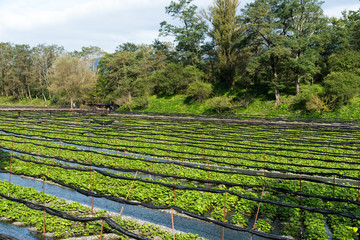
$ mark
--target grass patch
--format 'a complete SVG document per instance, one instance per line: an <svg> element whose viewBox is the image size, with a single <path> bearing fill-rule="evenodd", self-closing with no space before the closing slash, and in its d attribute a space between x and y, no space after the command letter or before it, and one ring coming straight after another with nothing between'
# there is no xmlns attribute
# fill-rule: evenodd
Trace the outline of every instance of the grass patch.
<svg viewBox="0 0 360 240"><path fill-rule="evenodd" d="M50 101L45 101L42 99L37 98L31 99L17 99L12 97L8 97L0 96L0 105L7 106L25 106L42 107L46 107L50 105L51 104Z"/></svg>
<svg viewBox="0 0 360 240"><path fill-rule="evenodd" d="M191 103L187 103L187 96L183 95L175 95L177 96L169 97L162 97L152 96L150 97L149 106L141 111L143 112L166 113L191 114L201 114L205 113L208 109L204 103L196 103L198 102Z"/></svg>

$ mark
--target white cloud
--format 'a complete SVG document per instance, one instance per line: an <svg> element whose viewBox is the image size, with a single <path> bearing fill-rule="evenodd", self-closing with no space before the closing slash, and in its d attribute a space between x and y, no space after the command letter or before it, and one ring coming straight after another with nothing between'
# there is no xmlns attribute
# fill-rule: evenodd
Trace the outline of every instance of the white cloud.
<svg viewBox="0 0 360 240"><path fill-rule="evenodd" d="M79 50L83 46L95 45L100 47L107 51L114 51L116 46L125 42L144 43L150 44L158 35L159 23L164 20L171 20L171 17L165 14L165 7L169 5L172 0L52 0L0 0L0 42L10 42L18 44L29 44L33 46L41 43L52 44L57 44L65 47L68 51ZM356 0L326 0L323 6L326 14L332 16L340 16L342 10L346 9L351 10L356 10L360 8L360 3ZM206 8L212 4L213 0L194 0L193 3L201 9ZM240 0L240 7L243 8L246 4L254 0Z"/></svg>
<svg viewBox="0 0 360 240"><path fill-rule="evenodd" d="M104 0L100 1L96 0L68 1L56 1L52 0L53 4L47 4L40 0L31 1L21 0L17 0L0 9L0 24L1 30L29 31L39 27L61 24L85 18L116 12L121 14L127 11L131 11L139 8L141 9L147 6L153 5L154 1L146 0L135 0L137 1L129 0ZM155 2L160 2L160 0L155 0Z"/></svg>
<svg viewBox="0 0 360 240"><path fill-rule="evenodd" d="M113 48L123 42L140 39L149 42L146 37L157 38L157 31L165 13L164 0L53 0L2 0L0 3L0 42L33 43L33 39L37 39L38 43L56 43L62 45L68 44L68 49L72 38L74 43L69 50L80 47L78 42L92 42L94 38L99 40L97 45L109 49L109 45L105 46L101 46L105 42L109 43L108 36L117 36L109 38L114 40ZM64 44L60 44L62 39Z"/></svg>
<svg viewBox="0 0 360 240"><path fill-rule="evenodd" d="M342 16L342 12L345 11L356 11L360 9L360 3L356 3L352 4L345 4L334 6L324 8L324 14L330 17L336 17L338 18Z"/></svg>

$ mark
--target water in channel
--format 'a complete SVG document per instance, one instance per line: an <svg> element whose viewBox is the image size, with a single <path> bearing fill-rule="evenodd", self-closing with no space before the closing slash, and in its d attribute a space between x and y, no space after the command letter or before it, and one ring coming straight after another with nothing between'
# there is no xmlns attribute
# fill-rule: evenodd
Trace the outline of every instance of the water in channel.
<svg viewBox="0 0 360 240"><path fill-rule="evenodd" d="M217 225L197 220L174 215L174 224L176 230L188 233L198 234L199 236L214 240L222 239L222 227ZM145 208L138 206L126 205L124 209L123 215L160 225L170 228L172 227L171 217L170 214L160 211ZM92 198L83 195L75 191L51 184L45 183L45 193L68 200L77 202L91 207ZM121 210L122 204L106 199L98 198L94 198L94 207L97 208L119 213ZM43 182L13 175L11 177L11 183L25 187L31 187L41 192ZM225 232L224 239L230 240L237 239L250 239L250 234L228 229L225 228ZM0 173L0 180L5 181L9 181L9 174L5 173ZM266 238L255 236L254 235L253 240L265 240Z"/></svg>
<svg viewBox="0 0 360 240"><path fill-rule="evenodd" d="M28 232L28 227L18 227L13 225L9 223L0 222L0 234L4 234L13 237L14 239L25 240L37 240L41 239L44 240L44 238L41 238L36 235L37 234L29 231Z"/></svg>

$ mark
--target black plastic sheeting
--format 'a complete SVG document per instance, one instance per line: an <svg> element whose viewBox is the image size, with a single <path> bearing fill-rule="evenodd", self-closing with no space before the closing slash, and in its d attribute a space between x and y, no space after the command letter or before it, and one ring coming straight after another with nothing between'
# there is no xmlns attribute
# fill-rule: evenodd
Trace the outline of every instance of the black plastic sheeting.
<svg viewBox="0 0 360 240"><path fill-rule="evenodd" d="M128 141L136 143L156 144L169 146L192 147L210 150L219 150L219 148L226 152L231 153L246 153L259 154L258 152L253 151L263 151L269 150L274 151L281 151L285 152L290 151L297 153L305 153L313 155L324 156L341 157L341 158L345 157L354 159L358 159L358 154L352 154L346 153L338 154L334 154L327 152L316 150L305 150L291 149L280 147L267 147L241 146L237 145L236 149L244 149L248 151L231 150L231 146L228 146L216 144L210 144L210 146L208 142L202 142L200 146L199 143L191 142L184 143L179 141L176 143L171 142L173 141L165 142L160 139L156 139L163 142L162 143L152 141L147 141L130 138L120 137L117 135L112 136L108 134L106 138L101 136L95 136L91 135L91 139L112 139ZM83 142L99 144L104 145L108 145L105 143L92 140L76 140L70 139L49 137L44 135L33 135L17 133L12 132L5 130L1 130L8 134L15 134L20 136L38 138L42 138L40 140L49 141L53 140L62 141ZM156 147L146 147L131 145L122 145L112 144L112 146L119 147L127 147L144 149L145 148L149 148L164 151L178 153L183 153L179 151L169 150L164 148ZM187 152L188 155L202 156L213 157L223 157L225 156L207 155L196 153ZM307 145L287 144L293 147L314 147L313 141L311 145ZM331 142L316 142L323 147L331 145ZM357 149L345 147L336 147L336 149L341 150L355 150ZM68 135L86 137L85 133L80 135L69 132ZM353 144L358 144L358 142L347 142L346 145ZM279 145L279 143L272 143L267 141L266 144L270 144ZM44 132L49 133L48 131L44 131L36 129L37 132ZM234 144L239 144L239 142L228 142ZM312 159L321 161L322 159L314 158ZM229 156L229 158L237 158L233 156ZM265 153L266 155L271 155L271 153ZM284 157L284 155L274 155L276 156L280 156ZM293 157L289 156L285 155L289 158L295 158ZM339 144L337 145L344 146L343 144ZM24 130L27 128L21 128ZM172 136L175 137L180 137L178 136ZM263 152L259 153L264 154Z"/></svg>
<svg viewBox="0 0 360 240"><path fill-rule="evenodd" d="M196 123L200 121L202 122L216 124L229 123L238 125L242 124L253 125L273 125L276 121L279 125L286 126L290 124L297 126L308 126L314 123L342 123L342 128L348 128L349 124L358 123L358 121L340 119L336 118L328 119L310 119L297 117L289 118L283 118L271 116L252 115L230 116L207 115L175 114L169 114L145 112L141 112L137 113L133 112L129 113L122 113L114 115L103 114L104 112L83 110L75 110L71 111L63 109L59 111L53 110L39 112L33 111L29 107L26 111L23 107L19 110L5 110L5 112L16 112L19 114L8 115L10 114L0 114L3 116L14 118L23 118L34 119L35 116L44 117L44 112L48 114L48 117L66 117L67 119L76 118L80 116L96 117L102 114L107 117L123 118L127 120L131 119L132 120L137 119L156 120L161 119L162 122L186 122L187 124ZM243 122L239 122L239 120L246 120Z"/></svg>
<svg viewBox="0 0 360 240"><path fill-rule="evenodd" d="M19 239L5 234L0 234L0 240L21 240Z"/></svg>
<svg viewBox="0 0 360 240"><path fill-rule="evenodd" d="M91 136L97 138L108 138L119 137L119 130L123 130L127 133L131 132L135 132L142 137L147 136L162 136L175 137L175 138L198 141L215 144L223 142L225 140L229 142L229 143L238 144L240 140L248 139L254 142L262 143L258 140L266 140L266 144L278 144L279 134L281 134L280 139L286 141L283 145L290 145L286 142L292 142L291 147L295 143L307 143L305 144L296 144L294 145L300 147L313 146L315 144L338 146L342 146L345 144L357 144L358 142L348 140L357 140L355 134L349 134L349 130L352 133L358 133L353 128L345 131L340 131L347 133L346 137L347 137L346 141L338 141L342 136L335 130L329 132L333 135L327 135L326 137L328 141L319 141L314 135L314 139L310 138L305 138L301 135L295 138L283 137L287 134L295 134L292 132L267 133L275 129L261 129L261 131L256 129L250 129L252 133L257 132L266 137L253 136L255 134L244 134L244 133L236 138L232 135L227 134L239 134L241 130L226 132L222 130L218 134L216 138L213 137L215 133L211 131L200 132L201 126L197 126L193 131L179 131L171 128L167 129L169 133L162 128L156 131L162 131L160 132L154 132L157 125L156 123L151 123L151 129L138 126L123 124L119 127L108 129L111 132L104 133L104 127L101 128L91 125L92 130L89 129L90 125L88 124L81 125L72 123L70 124L65 124L58 121L56 126L70 127L72 131L46 127L43 126L34 128L33 124L37 125L37 121L24 121L24 122L32 125L27 126L27 130L34 129L41 132L41 129L47 132L60 133L65 133L70 135L74 135L74 128L76 128L78 134L82 135L87 134L96 134L99 136ZM7 122L8 125L15 126L22 130L21 124L13 123L13 120L3 120L3 122ZM198 136L199 133L209 137L204 137ZM175 142L182 143L175 140L171 140L168 142ZM53 119L49 124L53 124ZM80 132L80 131L83 127L84 131ZM249 127L244 130L249 131ZM190 136L183 135L188 133ZM227 135L226 139L222 136Z"/></svg>
<svg viewBox="0 0 360 240"><path fill-rule="evenodd" d="M99 194L80 189L63 183L59 181L54 181L50 178L48 179L59 185L78 192L79 193L84 195L84 196L100 198L105 198L109 200L123 204L146 207L150 209L161 210L169 210L172 208L176 211L187 215L195 219L201 220L218 225L225 228L237 231L245 232L269 239L289 239L289 238L272 234L264 233L265 232L256 231L235 226L230 224L221 222L204 217L199 216L190 212L182 211L182 209L178 207L161 207L157 207L150 204L143 204L139 202L135 201L124 200L124 199L106 195L102 194ZM12 175L31 177L42 176L44 175L34 175L18 174L12 173ZM148 206L153 206L152 209Z"/></svg>
<svg viewBox="0 0 360 240"><path fill-rule="evenodd" d="M183 180L191 182L196 182L204 184L218 185L222 185L228 187L236 187L253 188L251 189L265 187L266 189L288 194L297 195L295 196L312 197L317 198L328 201L343 202L349 203L360 206L360 202L349 199L345 199L328 197L320 195L309 194L303 192L293 191L286 189L265 185L257 185L239 184L230 182L226 182L213 180L208 180L171 175L157 173L149 171L138 169L125 169L119 168L105 167L100 165L90 164L80 164L86 166L91 166L101 168L109 169L121 172L129 172L133 173L137 172L163 178L170 178L179 180ZM91 169L87 169L61 165L56 164L44 163L36 161L26 159L16 156L12 156L12 158L17 159L24 162L29 162L41 165L44 165L54 167L59 167L65 169L83 171L91 172L95 170ZM108 172L97 169L95 171L105 176L113 177L107 174ZM344 187L343 185L326 182L332 186ZM63 160L63 162L75 163L79 164L79 163L67 160ZM9 157L8 155L0 155L0 158ZM354 187L358 190L360 188ZM45 155L40 157L46 157ZM301 180L305 180L302 177ZM28 154L34 156L36 155Z"/></svg>
<svg viewBox="0 0 360 240"><path fill-rule="evenodd" d="M283 172L300 174L300 177L290 177L282 178L269 176L257 174L241 173L237 171L224 171L199 167L195 166L191 166L185 163L178 163L178 165L209 171L223 173L248 175L252 176L291 180L297 180L315 182L335 186L357 189L359 187L346 186L338 184L329 183L329 182L302 177L301 174L311 175L336 176L359 181L360 178L358 178L331 173L318 173L290 171L282 169L277 169L262 167L237 164L231 164L214 160L194 158L181 158L189 160L199 160L208 161L235 166L248 167L257 169L283 171ZM281 206L304 209L309 211L318 212L324 214L336 214L353 219L360 219L360 216L349 213L307 207L305 206L294 205L263 199L255 198L235 193L231 191L208 188L200 188L188 187L171 184L161 183L143 179L135 179L137 181L165 186L171 189L189 190L218 193L223 193L227 192L242 198L254 201L275 204ZM257 188L265 185L242 185L224 182L201 180L154 173L142 170L132 169L119 169L106 167L108 168L123 171L140 171L144 173L165 177L171 177L177 179L182 179L190 181L195 181L203 183L222 184L226 186L239 186ZM359 206L360 202L309 194L301 193L279 188L275 188L270 186L264 186L272 190L301 196L312 197L317 197L326 200L331 201L348 202ZM318 166L309 166L297 164L274 163L269 161L255 160L251 159L239 158L240 159L263 163L265 167L266 163L292 166L311 167L321 169L328 169L352 171L359 171L359 169L351 168L329 168ZM333 160L326 160L315 158L295 157L291 157L280 154L252 152L250 154L272 155L272 156L320 161L327 162L340 162ZM110 198L110 196L88 192L85 190L75 188L70 186L70 188L89 196ZM135 180L132 178L124 177L105 172L101 170L94 170L103 175L115 178L127 180ZM328 153L327 156L346 157L355 159L359 158L354 154L345 154L338 155ZM208 149L215 149L208 147L202 147L198 145L186 144L167 144L172 145L194 147ZM66 184L59 182L44 175L26 175L33 177L45 176L48 179L61 185L65 186ZM198 154L193 155L205 157L214 157L237 158L237 157L218 156ZM166 149L155 147L147 147L153 149L178 153L183 153L178 151L171 151ZM268 147L264 148L258 147L249 147L253 150L264 151L269 149ZM313 140L306 142L330 145L330 143ZM190 216L192 214L176 207L171 207L174 209ZM147 148L142 147L123 145L112 145L116 147ZM106 154L93 151L85 151L107 156L117 157L114 155ZM108 148L104 148L104 150L125 151L124 149ZM246 152L224 149L228 152L239 153L250 153ZM145 153L149 156L162 157L170 157L168 156L151 154ZM347 161L342 163L357 165L359 163ZM333 142L332 144L341 146L344 142ZM126 151L135 154L145 154L140 152L132 151ZM179 134L191 132L185 131L174 131ZM326 155L320 151L315 151L317 155ZM76 151L59 147L49 147L52 148ZM287 148L279 148L275 150L287 151ZM94 141L89 142L99 144L106 144ZM192 216L201 220L202 216ZM348 148L339 147L338 149L348 150ZM71 140L70 145L77 141ZM46 164L46 165L60 167L56 165ZM48 147L40 144L33 145ZM172 135L178 137L183 137L180 135ZM124 140L132 141L130 139L124 138ZM64 139L56 138L58 140L63 141ZM138 140L135 142L147 142ZM136 205L148 205L142 203ZM350 142L353 144L359 143L357 142ZM53 141L55 138L51 138L54 139L45 141ZM70 140L66 138L64 142ZM85 145L84 147L94 147ZM224 224L219 221L219 225ZM252 230L244 229L248 232ZM31 162L39 163L35 161L28 161ZM143 159L143 161L152 161ZM93 171L93 170L83 170L85 171ZM226 131L232 133L237 133L235 132ZM34 135L38 137L42 135ZM172 158L180 158L175 156ZM82 171L83 169L75 169ZM21 142L28 144L28 142ZM60 166L64 168L71 168ZM296 143L298 140L294 140ZM349 144L348 140L346 143Z"/></svg>
<svg viewBox="0 0 360 240"><path fill-rule="evenodd" d="M327 181L306 177L306 175L311 176L328 176L326 177L334 176L338 176L349 180L360 181L360 178L352 177L334 173L322 173L300 172L295 172L297 175L281 177L279 176L275 176L269 172L263 172L259 171L255 172L243 172L240 170L218 170L211 168L197 166L191 163L186 163L170 161L169 162L175 165L206 171L210 172L214 172L226 174L237 174L246 176L263 177L275 179L291 180L298 181L306 181L315 183L319 183L327 185L340 187L354 189L359 189L359 187L355 186L331 183ZM73 163L80 163L86 166L92 166L92 164L89 164L76 161L72 161L54 156L49 156L38 154L30 154L26 152L4 147L1 148L11 151L13 150L22 153L39 157L43 157L56 159L60 161L68 162ZM159 163L158 161L147 159L138 159L128 158L131 160L137 160L154 163ZM126 169L117 168L113 168L102 165L94 165L95 166L104 167L110 169L118 170L122 171L126 171ZM94 152L104 156L117 157L121 158L123 156L118 156L104 153ZM73 150L71 151L86 152L93 152L88 150ZM290 173L292 171L284 171ZM138 170L134 169L133 172ZM139 169L138 171L144 172ZM259 168L258 166L254 168ZM347 168L343 170L348 170ZM264 168L265 170L268 168Z"/></svg>
<svg viewBox="0 0 360 240"><path fill-rule="evenodd" d="M132 238L140 240L149 240L151 239L136 234L123 228L110 218L108 217L79 217L68 214L52 208L37 204L22 199L10 197L4 194L0 193L0 197L11 201L16 202L23 204L29 208L34 210L43 211L44 211L49 214L55 216L72 221L84 222L97 221L102 220L107 223L109 224L109 226L121 233Z"/></svg>
<svg viewBox="0 0 360 240"><path fill-rule="evenodd" d="M211 130L215 126L207 126L206 131L202 132L200 131L203 135L210 135L207 137L194 136L194 131L188 129L191 124L187 123L181 125L188 127L184 131L174 130L173 126L179 124L175 122L168 123L173 128L161 128L161 133L147 132L145 131L154 131L157 126L164 126L165 124L152 121L148 126L152 128L150 129L143 126L147 124L141 121L141 126L128 125L125 123L123 118L121 124L111 128L111 131L115 130L136 131L143 136L146 135L160 135L188 139L195 139L210 142L220 142L224 140L221 136L227 135L226 141L230 141L234 137L227 134L240 134L242 126L235 125L230 127L237 127L236 131L227 131L222 124L221 129ZM348 142L348 138L346 142L339 142L339 137L343 137L339 133L347 133L346 137L349 138L354 139L354 134L349 134L349 130L355 133L358 129L354 129L350 128L346 129L336 129L332 128L331 130L320 128L321 133L332 134L335 136L326 136L328 139L327 143L342 145ZM277 141L279 135L271 132L269 135L268 130L272 131L275 129L271 125L261 129L251 129L251 132L261 132L261 134L266 136L267 138L255 136L253 134L249 135L242 133L241 139L250 137L252 141L259 139L265 139L269 142ZM283 136L286 134L294 134L291 130L295 128L296 130L296 126L291 126L291 128L283 128L283 129L291 131L285 132L278 132L282 128L276 124L276 132L281 133L281 139L286 141L295 142L302 142L321 143L315 139L303 138L300 136L295 135L300 139L294 139ZM63 126L75 128L89 128L90 118L87 124L85 121L82 125L72 122L68 123L64 123L64 119L61 119L61 121L57 121L57 126ZM87 133L96 133L100 136L116 136L108 133L105 135L103 126L102 128L91 125L92 128L97 128L100 130L96 131L87 129ZM33 121L29 121L30 117L26 119L21 119L21 122L33 125L44 123L37 118ZM65 132L67 131L51 128L51 129L42 127L45 130L55 132ZM14 120L7 120L3 119L3 122L8 122L9 125L18 126L18 124L13 124ZM202 126L197 125L195 131L199 134L199 130L204 129ZM306 127L306 129L319 130L319 127L314 126ZM212 137L214 133L218 133L221 138L213 139ZM301 126L300 133L310 133L307 131L302 131L305 126ZM243 124L246 130L249 130L249 123ZM59 119L49 119L49 124L53 124L54 121ZM191 135L192 136L183 136L184 133ZM65 122L69 122L67 118ZM138 124L138 122L134 122L134 124ZM172 133L180 133L176 135ZM312 135L313 132L309 131ZM170 132L168 134L166 130Z"/></svg>
<svg viewBox="0 0 360 240"><path fill-rule="evenodd" d="M172 163L185 166L190 167L188 163L176 163L168 158L175 159L189 160L202 161L204 165L204 163L213 162L211 163L221 164L233 167L242 167L256 169L264 169L270 171L278 171L292 173L296 174L317 175L325 176L334 175L345 178L357 180L360 178L356 178L336 173L323 173L298 171L286 170L288 169L271 168L264 166L267 164L289 166L295 166L303 168L327 169L332 170L359 171L359 168L339 168L319 166L310 166L302 164L285 163L281 163L269 161L266 161L266 156L278 156L285 157L289 159L317 160L323 162L348 164L357 166L359 164L357 162L347 161L327 160L315 158L306 157L302 157L288 156L269 153L251 153L261 155L264 157L264 160L259 160L240 157L228 156L222 156L206 155L198 154L201 156L217 157L222 158L229 158L254 162L262 163L263 167L251 165L239 164L231 163L205 158L196 158L182 157L167 155L161 155L149 153L140 152L126 149L108 148L101 147L101 149L105 151L126 152L130 154L136 155L141 157L135 158L126 158L132 160L137 160L149 162L159 162L151 160L151 157L161 158L166 159L168 163ZM20 144L30 144L36 146L40 146L48 148L65 150L69 151L78 152L86 152L99 154L105 156L120 157L113 154L108 154L97 151L84 149L80 150L61 147L49 146L42 144L37 143L2 139L3 141L12 142ZM81 145L82 147L91 148L99 148L99 147L88 145ZM34 139L37 140L51 142L55 140L38 139ZM62 141L63 143L68 144L72 144L77 145L72 142ZM158 149L153 147L142 147L145 148ZM125 146L128 147L137 147L135 146ZM9 132L7 134L15 134ZM195 163L191 163L192 166ZM148 159L143 159L147 157ZM224 166L219 166L220 168ZM58 140L62 139L55 139Z"/></svg>
<svg viewBox="0 0 360 240"><path fill-rule="evenodd" d="M138 181L146 183L155 184L167 187L171 189L182 190L190 190L206 192L213 193L218 193L223 194L226 192L232 195L236 196L240 198L258 202L274 204L280 206L293 208L297 208L323 214L335 214L352 219L360 220L360 216L358 215L349 213L316 208L299 205L291 204L265 199L253 197L241 194L228 190L217 189L207 188L190 187L153 181L139 178L135 178L123 176L116 175L108 172L97 169L91 171L95 171L102 174L102 175L118 179L134 181ZM74 187L52 178L44 174L35 175L12 173L12 174L37 178L45 177L46 179L58 184L72 189L87 196L91 196L99 198L107 198L111 200L123 202L123 200L116 197L103 194L94 193L80 188ZM157 209L168 209L172 208L180 212L190 216L206 221L213 221L213 220L194 214L183 209L178 207L174 206L165 207L155 206L151 204L143 203L136 203L136 205L140 205L148 208ZM4 170L0 170L0 172L6 173L10 173L10 171ZM88 169L75 169L80 171L90 171ZM223 223L216 221L216 224L223 224ZM57 167L56 164L52 166ZM358 201L356 205L360 204ZM241 229L244 230L248 229Z"/></svg>

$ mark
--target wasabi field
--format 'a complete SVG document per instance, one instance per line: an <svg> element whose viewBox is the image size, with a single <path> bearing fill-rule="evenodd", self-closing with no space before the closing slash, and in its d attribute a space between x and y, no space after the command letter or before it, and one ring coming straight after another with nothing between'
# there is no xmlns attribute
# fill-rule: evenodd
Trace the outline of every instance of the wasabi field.
<svg viewBox="0 0 360 240"><path fill-rule="evenodd" d="M0 116L1 169L0 194L0 216L25 223L36 228L38 233L51 232L54 239L95 235L101 237L112 232L120 238L143 239L199 239L203 237L209 239L243 239L358 239L358 230L360 226L360 206L359 125L350 123L324 123L284 121L264 119L225 119L114 114L73 111L69 112L1 111ZM161 219L169 225L169 230L158 229L159 224L141 224L134 220L124 220L125 212L131 205L145 210L149 223L153 218L152 213L160 212L166 214ZM60 197L47 192L46 182L92 199L86 204L66 201ZM94 209L94 204L105 200L111 201L122 206L112 211ZM17 185L14 181L15 177L21 177L24 182L37 180L43 186L41 190ZM208 230L192 228L187 230L184 226L179 230L181 224L188 221L206 225Z"/></svg>

